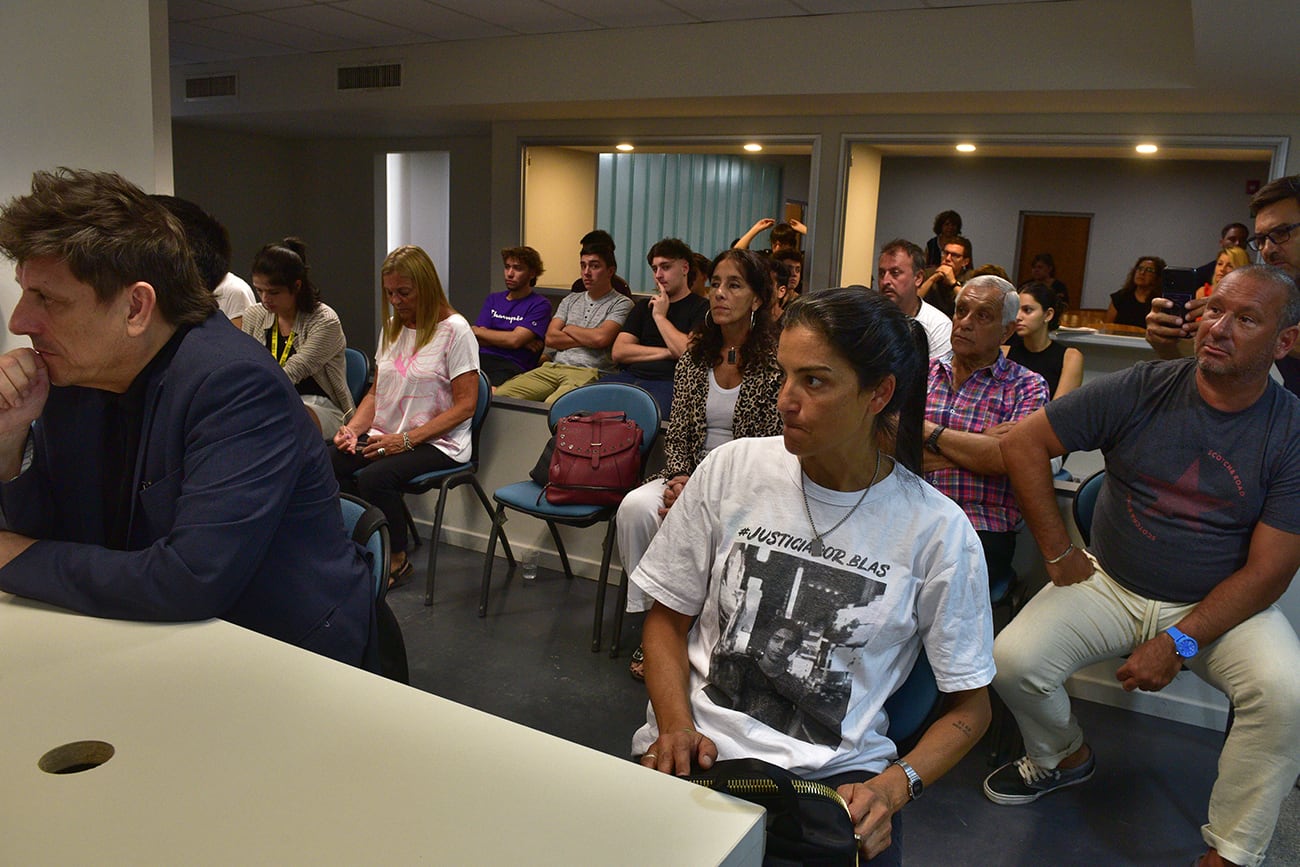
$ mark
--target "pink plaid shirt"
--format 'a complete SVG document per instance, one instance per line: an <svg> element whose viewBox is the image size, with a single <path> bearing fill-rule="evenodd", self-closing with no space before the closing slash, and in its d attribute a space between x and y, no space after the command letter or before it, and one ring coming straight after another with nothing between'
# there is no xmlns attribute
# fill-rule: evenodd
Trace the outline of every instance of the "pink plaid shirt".
<svg viewBox="0 0 1300 867"><path fill-rule="evenodd" d="M975 372L955 391L951 363L938 359L931 359L929 371L929 390L925 415L927 420L955 431L980 432L1004 422L1020 420L1046 404L1051 397L1043 376L1005 358L1000 352L995 363ZM998 532L1014 530L1021 517L1007 476L988 476L958 468L944 468L924 474L927 481L961 506L976 530Z"/></svg>

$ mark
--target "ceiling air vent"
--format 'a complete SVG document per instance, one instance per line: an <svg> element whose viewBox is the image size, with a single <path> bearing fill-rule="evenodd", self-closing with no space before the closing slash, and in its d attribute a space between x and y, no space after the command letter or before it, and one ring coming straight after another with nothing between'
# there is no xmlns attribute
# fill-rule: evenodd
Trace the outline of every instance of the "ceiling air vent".
<svg viewBox="0 0 1300 867"><path fill-rule="evenodd" d="M391 64L339 67L337 71L337 90L378 89L400 87L402 82L402 65L398 63Z"/></svg>
<svg viewBox="0 0 1300 867"><path fill-rule="evenodd" d="M236 74L217 75L189 78L185 79L185 100L203 100L224 97L233 97L238 95L238 80Z"/></svg>

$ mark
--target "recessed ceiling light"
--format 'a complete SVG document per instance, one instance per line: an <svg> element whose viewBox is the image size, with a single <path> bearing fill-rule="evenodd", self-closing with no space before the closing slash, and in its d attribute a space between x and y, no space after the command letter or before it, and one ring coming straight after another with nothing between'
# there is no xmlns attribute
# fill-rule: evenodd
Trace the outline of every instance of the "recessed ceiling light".
<svg viewBox="0 0 1300 867"><path fill-rule="evenodd" d="M627 143L620 143L616 145L616 150L623 152L630 152L634 150L634 145Z"/></svg>
<svg viewBox="0 0 1300 867"><path fill-rule="evenodd" d="M744 150L748 152L760 152L763 148L761 144L755 143L748 143L743 146Z"/></svg>
<svg viewBox="0 0 1300 867"><path fill-rule="evenodd" d="M963 153L971 153L976 151L976 145L969 143L961 143L956 145L956 151Z"/></svg>
<svg viewBox="0 0 1300 867"><path fill-rule="evenodd" d="M1144 143L1136 146L1136 151L1141 154L1155 154L1158 150L1158 146L1150 143Z"/></svg>

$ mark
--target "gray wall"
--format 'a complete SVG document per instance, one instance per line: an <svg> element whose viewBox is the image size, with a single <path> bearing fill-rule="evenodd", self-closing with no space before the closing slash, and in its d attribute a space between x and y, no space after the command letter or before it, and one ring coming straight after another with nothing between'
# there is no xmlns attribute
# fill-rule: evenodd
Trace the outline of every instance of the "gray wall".
<svg viewBox="0 0 1300 867"><path fill-rule="evenodd" d="M1267 180L1267 163L1117 159L988 159L884 157L876 238L906 237L922 245L932 235L933 218L939 211L951 208L962 214L964 234L972 240L976 264L991 262L1001 265L1015 278L1020 210L1093 213L1082 307L1106 308L1109 294L1120 287L1138 255L1159 255L1172 265L1198 266L1214 257L1221 226L1233 220L1249 224L1246 180Z"/></svg>
<svg viewBox="0 0 1300 867"><path fill-rule="evenodd" d="M254 254L264 243L295 234L308 243L312 273L325 301L339 313L350 345L373 353L378 330L376 308L379 286L378 269L384 240L376 221L376 161L389 151L447 150L451 156L451 193L450 252L448 274L440 275L454 293L459 307L472 318L486 294L483 278L496 256L489 242L489 139L473 136L431 139L294 139L214 131L189 124L174 124L176 194L199 203L224 222L231 233L235 271L245 276Z"/></svg>

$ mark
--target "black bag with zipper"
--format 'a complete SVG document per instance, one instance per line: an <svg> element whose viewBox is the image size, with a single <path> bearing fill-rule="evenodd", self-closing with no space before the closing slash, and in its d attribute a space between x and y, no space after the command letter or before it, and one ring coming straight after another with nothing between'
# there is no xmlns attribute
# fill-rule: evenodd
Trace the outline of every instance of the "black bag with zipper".
<svg viewBox="0 0 1300 867"><path fill-rule="evenodd" d="M765 867L844 867L858 864L858 843L847 804L835 790L821 783L805 780L786 770L760 759L746 758L716 761L710 769L696 772L685 778L696 784L758 804L766 809L766 834Z"/></svg>

